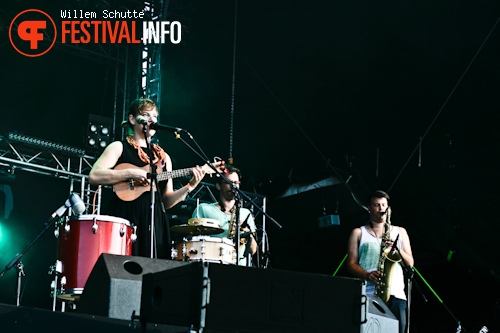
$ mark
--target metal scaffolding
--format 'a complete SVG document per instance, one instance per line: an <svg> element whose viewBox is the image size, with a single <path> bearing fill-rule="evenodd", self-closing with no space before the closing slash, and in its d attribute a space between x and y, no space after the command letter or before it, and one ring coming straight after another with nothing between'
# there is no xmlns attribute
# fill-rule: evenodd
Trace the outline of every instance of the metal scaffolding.
<svg viewBox="0 0 500 333"><path fill-rule="evenodd" d="M128 106L133 100L139 97L151 98L161 110L161 65L162 43L140 44L62 44L56 40L55 49L98 63L104 64L115 70L115 83L114 88L112 140L121 140L124 134L123 129L120 125L123 119L126 119ZM94 156L86 155L85 151L35 138L23 141L13 137L6 137L0 136L0 167L13 174L18 170L26 171L69 180L69 191L80 193L89 214L99 214L101 202L101 187L92 189L88 181L88 175L95 160ZM168 0L128 0L128 5L139 9L145 13L145 21L160 22L167 19L167 10L170 4ZM169 212L175 214L176 209L180 209L181 214L188 214L186 209L190 210L194 209L194 205L201 202L212 202L217 201L212 191L214 185L202 182L198 188L177 208ZM266 218L255 205L266 212L266 197L254 193L244 192L252 199L244 205L251 210L256 218L257 226L263 233L262 251L267 252ZM44 42L51 42L50 37ZM7 14L4 9L1 14Z"/></svg>
<svg viewBox="0 0 500 333"><path fill-rule="evenodd" d="M80 149L31 137L10 133L5 137L0 135L0 167L10 174L14 174L19 170L26 171L49 176L57 178L69 180L69 192L75 192L80 194L86 206L86 211L93 207L92 211L99 211L100 203L100 197L94 198L96 191L92 190L88 181L88 174L94 162L94 157L85 155L85 151Z"/></svg>

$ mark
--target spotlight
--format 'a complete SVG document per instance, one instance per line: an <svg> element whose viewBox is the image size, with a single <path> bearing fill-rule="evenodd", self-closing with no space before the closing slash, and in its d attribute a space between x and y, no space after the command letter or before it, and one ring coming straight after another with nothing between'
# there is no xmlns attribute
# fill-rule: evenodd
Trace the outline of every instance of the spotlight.
<svg viewBox="0 0 500 333"><path fill-rule="evenodd" d="M87 147L97 151L103 150L111 141L110 134L111 136L112 119L110 118L89 114L89 118L87 130L86 145Z"/></svg>

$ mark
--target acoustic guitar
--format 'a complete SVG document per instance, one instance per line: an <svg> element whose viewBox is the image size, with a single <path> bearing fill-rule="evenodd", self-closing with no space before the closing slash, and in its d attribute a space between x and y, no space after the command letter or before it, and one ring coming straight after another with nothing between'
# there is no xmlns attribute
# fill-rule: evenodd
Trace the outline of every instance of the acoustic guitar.
<svg viewBox="0 0 500 333"><path fill-rule="evenodd" d="M132 201L136 199L144 193L150 191L151 187L150 185L144 186L132 179L117 183L113 185L113 190L120 199L124 201ZM157 181L163 181L167 180L192 175L192 168L187 168L169 171L160 172L162 167L158 167L157 176ZM132 168L142 169L148 172L151 166L147 165L140 167L127 163L123 163L115 166L114 170L120 170ZM224 161L212 163L216 170L224 172ZM206 173L211 175L216 172L208 165L206 164L201 167ZM153 184L153 188L155 189L155 184Z"/></svg>

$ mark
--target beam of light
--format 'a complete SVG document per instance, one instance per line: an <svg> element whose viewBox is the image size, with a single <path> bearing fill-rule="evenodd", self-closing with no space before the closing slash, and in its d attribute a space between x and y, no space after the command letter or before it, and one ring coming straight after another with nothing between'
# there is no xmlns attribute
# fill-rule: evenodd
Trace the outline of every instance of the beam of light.
<svg viewBox="0 0 500 333"><path fill-rule="evenodd" d="M0 262L0 267L6 264L10 261L9 257L15 255L15 251L18 250L19 239L16 240L15 231L10 227L11 223L7 223L2 219L0 219L0 255L1 253Z"/></svg>

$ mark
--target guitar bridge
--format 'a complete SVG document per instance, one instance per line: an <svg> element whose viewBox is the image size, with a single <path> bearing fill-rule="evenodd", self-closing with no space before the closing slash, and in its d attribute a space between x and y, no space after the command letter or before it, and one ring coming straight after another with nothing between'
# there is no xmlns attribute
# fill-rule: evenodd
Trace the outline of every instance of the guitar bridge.
<svg viewBox="0 0 500 333"><path fill-rule="evenodd" d="M135 188L135 183L133 179L129 179L127 182L128 185L130 190L134 190Z"/></svg>

